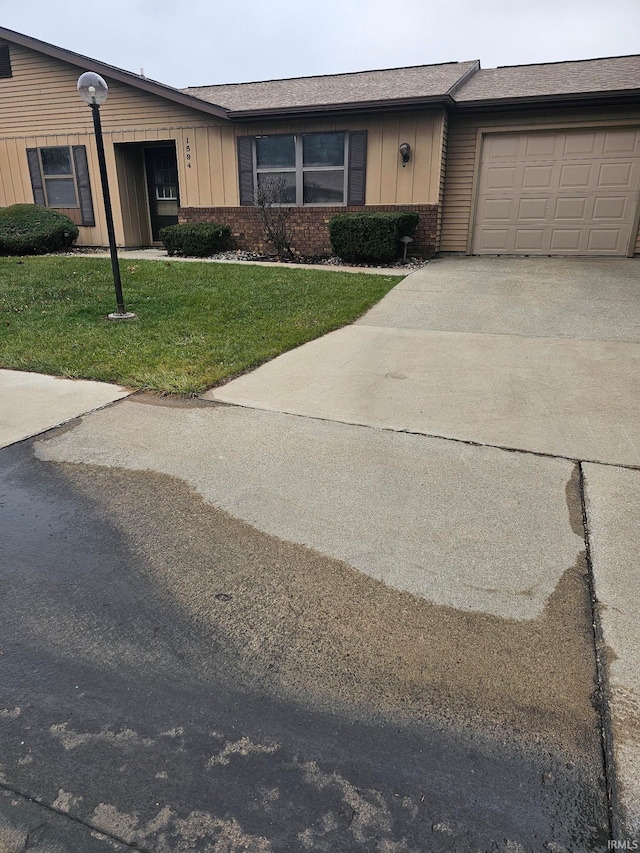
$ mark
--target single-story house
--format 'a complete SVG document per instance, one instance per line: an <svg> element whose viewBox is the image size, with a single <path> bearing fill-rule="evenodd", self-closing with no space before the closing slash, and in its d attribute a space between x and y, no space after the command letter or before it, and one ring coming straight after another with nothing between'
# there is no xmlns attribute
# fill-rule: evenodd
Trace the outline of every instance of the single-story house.
<svg viewBox="0 0 640 853"><path fill-rule="evenodd" d="M274 174L283 182L292 212L293 246L305 255L330 254L326 222L337 212L413 209L420 216L414 247L416 253L631 256L640 251L640 55L484 69L477 60L364 72L238 84L191 87L180 90L0 27L0 206L23 202L43 204L66 212L80 227L79 245L104 246L107 238L91 112L76 93L77 77L84 71L97 71L109 84L109 96L101 111L117 241L123 248L153 245L163 224L214 220L231 226L237 248L265 249L254 201L254 188Z"/></svg>

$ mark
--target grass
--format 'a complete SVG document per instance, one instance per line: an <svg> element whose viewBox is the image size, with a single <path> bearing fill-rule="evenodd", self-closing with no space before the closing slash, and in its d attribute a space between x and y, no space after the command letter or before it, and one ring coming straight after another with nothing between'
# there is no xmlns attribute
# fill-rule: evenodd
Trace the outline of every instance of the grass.
<svg viewBox="0 0 640 853"><path fill-rule="evenodd" d="M132 387L190 396L270 359L283 352L353 321L382 297L402 278L394 276L223 264L148 261L120 262L126 307L139 315L135 322L111 322L105 316L116 307L109 259L54 257L0 258L0 367L118 383Z"/></svg>

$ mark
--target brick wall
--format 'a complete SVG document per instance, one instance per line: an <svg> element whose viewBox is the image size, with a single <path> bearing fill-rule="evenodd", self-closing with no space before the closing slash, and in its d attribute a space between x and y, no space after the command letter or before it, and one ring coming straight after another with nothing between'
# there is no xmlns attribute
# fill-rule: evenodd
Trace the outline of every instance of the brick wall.
<svg viewBox="0 0 640 853"><path fill-rule="evenodd" d="M307 207L292 208L292 215L289 221L293 235L292 246L300 255L328 257L332 255L328 231L328 221L336 214L354 212L416 211L420 216L414 237L414 241L409 248L409 254L421 257L431 256L438 251L437 235L438 205L377 205L359 207L349 206L313 208ZM268 254L273 252L273 248L265 243L255 207L249 206L233 207L184 207L179 209L179 221L183 223L190 222L216 222L229 225L232 231L234 248Z"/></svg>

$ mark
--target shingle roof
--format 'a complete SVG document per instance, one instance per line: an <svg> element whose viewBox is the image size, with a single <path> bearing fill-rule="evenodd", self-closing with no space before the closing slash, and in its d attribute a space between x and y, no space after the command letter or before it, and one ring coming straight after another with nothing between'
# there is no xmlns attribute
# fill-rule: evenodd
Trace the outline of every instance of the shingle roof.
<svg viewBox="0 0 640 853"><path fill-rule="evenodd" d="M499 99L564 96L573 94L582 95L640 89L640 55L543 64L499 67L494 69L482 69L470 78L454 95L455 102L462 103Z"/></svg>
<svg viewBox="0 0 640 853"><path fill-rule="evenodd" d="M477 61L469 61L324 76L309 77L236 84L227 84L184 88L182 92L221 106L231 111L270 110L329 106L347 104L441 97L450 92L468 72L477 67Z"/></svg>

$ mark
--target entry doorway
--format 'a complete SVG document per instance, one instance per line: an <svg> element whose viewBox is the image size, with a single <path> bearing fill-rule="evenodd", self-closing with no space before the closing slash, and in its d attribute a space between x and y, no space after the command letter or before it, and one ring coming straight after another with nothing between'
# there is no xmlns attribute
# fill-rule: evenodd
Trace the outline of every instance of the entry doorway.
<svg viewBox="0 0 640 853"><path fill-rule="evenodd" d="M162 228L178 223L179 194L177 161L175 143L145 147L144 152L152 236L154 242L160 241L159 233Z"/></svg>
<svg viewBox="0 0 640 853"><path fill-rule="evenodd" d="M114 144L124 235L124 247L144 247L159 242L159 232L163 227L177 223L180 200L176 148L173 139L156 143L138 142L118 143Z"/></svg>

